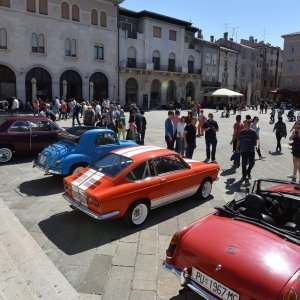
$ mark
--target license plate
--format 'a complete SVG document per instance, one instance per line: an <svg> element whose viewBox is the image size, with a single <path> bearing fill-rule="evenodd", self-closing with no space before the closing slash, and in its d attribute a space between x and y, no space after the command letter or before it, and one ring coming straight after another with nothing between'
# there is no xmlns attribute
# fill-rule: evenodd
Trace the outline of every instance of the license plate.
<svg viewBox="0 0 300 300"><path fill-rule="evenodd" d="M44 165L44 164L46 161L47 157L43 155L41 155L39 161L40 164L43 165Z"/></svg>
<svg viewBox="0 0 300 300"><path fill-rule="evenodd" d="M85 196L80 194L80 193L74 191L72 192L74 199L83 204L86 205L86 201Z"/></svg>
<svg viewBox="0 0 300 300"><path fill-rule="evenodd" d="M224 285L215 280L204 273L193 267L192 270L191 278L195 281L200 285L211 292L215 295L224 300L239 300L239 294L238 294Z"/></svg>

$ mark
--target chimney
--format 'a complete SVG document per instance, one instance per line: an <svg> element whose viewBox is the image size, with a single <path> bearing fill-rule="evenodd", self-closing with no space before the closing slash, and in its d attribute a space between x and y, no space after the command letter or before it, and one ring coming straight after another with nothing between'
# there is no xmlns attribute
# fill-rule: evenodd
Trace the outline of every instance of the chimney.
<svg viewBox="0 0 300 300"><path fill-rule="evenodd" d="M197 36L199 39L203 39L202 31L200 28L197 33Z"/></svg>
<svg viewBox="0 0 300 300"><path fill-rule="evenodd" d="M230 38L230 41L233 41L233 38Z"/></svg>
<svg viewBox="0 0 300 300"><path fill-rule="evenodd" d="M210 36L210 42L213 43L214 43L214 36L212 36L214 35Z"/></svg>
<svg viewBox="0 0 300 300"><path fill-rule="evenodd" d="M227 40L228 40L228 32L224 32L224 39Z"/></svg>

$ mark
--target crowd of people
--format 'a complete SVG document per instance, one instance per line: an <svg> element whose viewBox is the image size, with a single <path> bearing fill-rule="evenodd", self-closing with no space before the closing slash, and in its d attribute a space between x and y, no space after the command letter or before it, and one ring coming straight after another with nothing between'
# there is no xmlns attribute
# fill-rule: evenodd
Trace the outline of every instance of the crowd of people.
<svg viewBox="0 0 300 300"><path fill-rule="evenodd" d="M206 154L205 163L216 163L217 134L219 130L219 125L214 119L213 113L209 113L206 118L204 110L198 107L197 109L188 111L186 116L181 116L181 110L172 110L168 111L168 117L165 121L165 140L168 149L174 150L186 158L191 159L197 146L197 137L205 136ZM265 158L261 152L261 145L259 119L258 115L252 117L248 113L243 121L240 113L235 118L235 122L233 125L233 132L231 141L233 153L231 157L234 169L242 166L242 180L248 180L252 178L251 172L255 164L255 153L257 153L259 160ZM281 139L287 137L287 130L286 125L283 121L284 107L280 107L277 111L277 116L275 106L271 105L267 107L267 111L260 110L260 113L266 113L269 108L270 114L270 124L275 123L273 129L276 139L276 148L274 155L282 154ZM293 157L293 173L287 176L295 181L299 172L298 180L300 181L300 114L299 114L292 128L290 137ZM295 119L290 119L291 111L294 115L294 110L292 109L287 115L289 122ZM275 117L277 118L276 124Z"/></svg>

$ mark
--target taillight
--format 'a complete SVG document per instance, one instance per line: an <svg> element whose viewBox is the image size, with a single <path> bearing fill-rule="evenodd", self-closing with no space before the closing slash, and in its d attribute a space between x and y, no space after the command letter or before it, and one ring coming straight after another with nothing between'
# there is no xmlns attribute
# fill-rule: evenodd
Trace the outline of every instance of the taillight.
<svg viewBox="0 0 300 300"><path fill-rule="evenodd" d="M285 294L283 298L283 300L297 300L298 298L296 291L295 292L294 288L290 288Z"/></svg>
<svg viewBox="0 0 300 300"><path fill-rule="evenodd" d="M174 257L173 256L175 252L180 239L180 231L177 231L173 236L170 242L168 249L166 250L166 254L168 258Z"/></svg>

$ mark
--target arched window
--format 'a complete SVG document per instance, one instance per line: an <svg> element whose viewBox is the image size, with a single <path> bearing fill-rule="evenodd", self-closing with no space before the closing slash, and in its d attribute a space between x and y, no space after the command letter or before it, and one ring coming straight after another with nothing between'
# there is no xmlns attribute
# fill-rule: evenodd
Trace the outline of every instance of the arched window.
<svg viewBox="0 0 300 300"><path fill-rule="evenodd" d="M32 52L37 53L38 51L38 37L36 33L32 33L31 38L31 42Z"/></svg>
<svg viewBox="0 0 300 300"><path fill-rule="evenodd" d="M44 36L43 34L39 34L38 37L38 52L41 53L45 53L44 42Z"/></svg>
<svg viewBox="0 0 300 300"><path fill-rule="evenodd" d="M2 28L0 28L0 49L7 49L7 34L6 29Z"/></svg>
<svg viewBox="0 0 300 300"><path fill-rule="evenodd" d="M79 9L78 5L74 4L72 7L72 20L75 21L79 21Z"/></svg>
<svg viewBox="0 0 300 300"><path fill-rule="evenodd" d="M133 47L129 47L127 51L127 67L130 68L136 68L136 49Z"/></svg>
<svg viewBox="0 0 300 300"><path fill-rule="evenodd" d="M0 6L6 7L10 7L10 0L0 0Z"/></svg>
<svg viewBox="0 0 300 300"><path fill-rule="evenodd" d="M64 19L68 19L68 20L70 19L69 12L69 4L65 2L64 1L61 5L61 17Z"/></svg>
<svg viewBox="0 0 300 300"><path fill-rule="evenodd" d="M100 14L100 26L105 27L107 27L107 17L106 13L102 11Z"/></svg>
<svg viewBox="0 0 300 300"><path fill-rule="evenodd" d="M160 55L159 51L155 50L153 53L152 57L153 67L154 70L160 70Z"/></svg>
<svg viewBox="0 0 300 300"><path fill-rule="evenodd" d="M193 56L189 56L188 61L188 73L194 73L194 60Z"/></svg>
<svg viewBox="0 0 300 300"><path fill-rule="evenodd" d="M65 56L71 56L71 42L69 38L66 38L65 41Z"/></svg>
<svg viewBox="0 0 300 300"><path fill-rule="evenodd" d="M30 12L36 12L36 5L35 0L27 0L27 11Z"/></svg>
<svg viewBox="0 0 300 300"><path fill-rule="evenodd" d="M175 55L174 53L170 53L169 55L168 64L168 71L173 72L175 72Z"/></svg>
<svg viewBox="0 0 300 300"><path fill-rule="evenodd" d="M71 56L76 57L77 56L76 47L76 41L77 40L73 39L71 41Z"/></svg>
<svg viewBox="0 0 300 300"><path fill-rule="evenodd" d="M91 24L94 25L98 25L98 11L95 9L94 8L91 12Z"/></svg>
<svg viewBox="0 0 300 300"><path fill-rule="evenodd" d="M104 58L104 50L103 45L100 45L96 43L94 46L94 59L103 60Z"/></svg>
<svg viewBox="0 0 300 300"><path fill-rule="evenodd" d="M48 0L39 0L39 12L40 14L44 14L47 15L48 13Z"/></svg>

